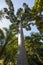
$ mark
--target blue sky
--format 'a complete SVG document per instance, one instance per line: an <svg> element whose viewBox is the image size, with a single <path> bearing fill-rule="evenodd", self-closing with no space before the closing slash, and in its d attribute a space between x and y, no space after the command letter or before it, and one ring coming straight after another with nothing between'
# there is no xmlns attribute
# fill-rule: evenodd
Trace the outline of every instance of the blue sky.
<svg viewBox="0 0 43 65"><path fill-rule="evenodd" d="M28 4L29 7L32 7L34 3L34 0L12 0L13 3L15 8L17 9L21 7L22 7L22 5L24 2ZM7 6L5 2L5 0L0 0L0 8L5 7Z"/></svg>
<svg viewBox="0 0 43 65"><path fill-rule="evenodd" d="M32 8L32 7L34 4L34 0L12 0L13 4L14 4L15 12L16 12L18 8L22 7L22 6L24 2L27 3L30 8ZM10 24L9 20L3 19L1 23L0 21L0 28L7 27L9 27ZM36 27L37 26L31 26L32 30L28 32L24 30L25 31L24 35L28 34L26 35L28 35L32 32L37 32L38 31ZM8 7L5 2L5 0L0 0L0 9L2 9L6 7Z"/></svg>

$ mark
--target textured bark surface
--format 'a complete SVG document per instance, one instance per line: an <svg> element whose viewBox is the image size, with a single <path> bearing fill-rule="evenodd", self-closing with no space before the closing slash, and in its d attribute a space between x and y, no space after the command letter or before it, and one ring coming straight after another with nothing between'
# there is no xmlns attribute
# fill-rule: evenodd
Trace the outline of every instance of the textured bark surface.
<svg viewBox="0 0 43 65"><path fill-rule="evenodd" d="M17 61L17 65L28 65L27 61L25 48L24 45L24 40L23 35L22 24L20 22L19 26L19 30L18 41L18 54Z"/></svg>

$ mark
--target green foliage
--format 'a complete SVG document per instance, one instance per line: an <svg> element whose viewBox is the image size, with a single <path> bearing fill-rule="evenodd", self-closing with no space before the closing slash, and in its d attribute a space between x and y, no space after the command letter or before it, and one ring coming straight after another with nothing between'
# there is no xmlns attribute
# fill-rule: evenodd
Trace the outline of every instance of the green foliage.
<svg viewBox="0 0 43 65"><path fill-rule="evenodd" d="M39 42L40 38L39 34L32 34L32 36L30 37L26 37L25 40L25 46L27 54L28 62L29 65L34 65L38 64L39 65L39 64L43 65L43 43Z"/></svg>
<svg viewBox="0 0 43 65"><path fill-rule="evenodd" d="M17 51L17 40L14 41L13 39L11 43L10 41L10 43L6 45L4 52L4 56L5 60L4 58L4 63L8 63L7 64L10 62L11 62L15 64L16 63ZM15 38L16 38L16 37L15 36ZM7 59L7 60L6 61L6 59Z"/></svg>
<svg viewBox="0 0 43 65"><path fill-rule="evenodd" d="M4 39L5 42L3 46L0 46L0 51L1 49L0 54L0 58L4 58L4 64L7 64L11 62L14 64L15 64L16 57L17 49L17 39L15 35L15 31L12 31L15 29L12 28L12 24L9 29L4 28L5 32L6 30L6 35ZM1 37L1 39L2 39L2 38ZM14 59L14 57L15 57L15 58ZM7 59L7 60L6 61L6 59Z"/></svg>
<svg viewBox="0 0 43 65"><path fill-rule="evenodd" d="M35 0L35 3L33 7L33 10L35 10L39 12L43 11L43 0Z"/></svg>

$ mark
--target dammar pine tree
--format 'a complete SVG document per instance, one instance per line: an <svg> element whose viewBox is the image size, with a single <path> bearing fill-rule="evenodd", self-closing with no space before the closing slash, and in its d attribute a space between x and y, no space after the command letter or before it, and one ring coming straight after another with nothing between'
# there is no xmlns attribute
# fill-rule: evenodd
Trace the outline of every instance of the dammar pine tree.
<svg viewBox="0 0 43 65"><path fill-rule="evenodd" d="M24 41L23 28L26 28L28 30L32 29L30 28L30 24L28 22L32 20L31 16L32 17L31 9L28 7L29 6L24 3L23 6L23 8L19 8L15 16L14 12L14 8L11 0L5 0L6 4L7 2L8 8L9 9L5 8L4 9L4 13L6 14L6 18L9 19L11 23L13 23L15 27L15 28L13 29L18 31L18 52L17 61L17 65L28 65L27 58L26 57L26 53L24 45ZM4 47L7 45L5 43ZM5 48L3 48L3 49L4 49Z"/></svg>

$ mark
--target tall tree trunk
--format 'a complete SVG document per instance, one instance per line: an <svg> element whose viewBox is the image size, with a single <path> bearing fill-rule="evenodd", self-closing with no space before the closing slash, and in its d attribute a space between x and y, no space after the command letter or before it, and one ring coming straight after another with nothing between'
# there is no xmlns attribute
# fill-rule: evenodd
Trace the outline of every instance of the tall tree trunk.
<svg viewBox="0 0 43 65"><path fill-rule="evenodd" d="M28 65L27 61L25 48L24 45L24 39L23 34L22 25L23 24L19 23L19 29L18 42L18 54L17 61L17 65Z"/></svg>

